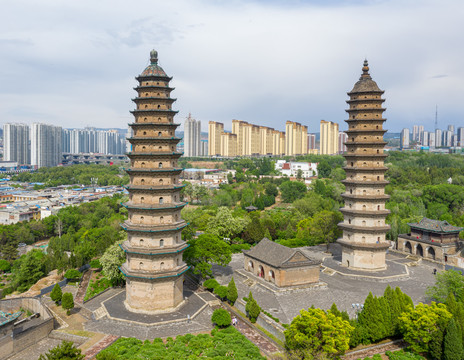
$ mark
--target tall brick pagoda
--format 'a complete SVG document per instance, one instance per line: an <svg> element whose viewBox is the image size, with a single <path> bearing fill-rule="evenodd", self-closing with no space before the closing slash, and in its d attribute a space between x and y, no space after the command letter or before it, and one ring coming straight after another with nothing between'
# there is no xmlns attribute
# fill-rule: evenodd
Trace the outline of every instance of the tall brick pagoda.
<svg viewBox="0 0 464 360"><path fill-rule="evenodd" d="M387 169L384 165L384 159L388 156L383 152L386 144L383 139L384 132L383 124L386 120L381 116L385 110L382 106L384 99L380 96L384 93L371 78L367 60L365 60L360 79L348 94L349 114L346 146L347 150L344 156L346 160L346 180L343 180L347 190L343 195L345 202L345 207L339 210L344 214L344 221L338 225L343 231L343 237L337 241L342 245L342 265L357 270L382 270L386 268L385 255L389 245L386 239L386 234L390 227L385 221L389 211L384 207L389 196L385 194L385 173Z"/></svg>
<svg viewBox="0 0 464 360"><path fill-rule="evenodd" d="M169 97L173 88L168 86L171 79L158 64L158 54L153 49L150 54L150 65L135 79L140 83L135 89L138 95L134 100L137 109L131 112L136 120L130 125L134 135L129 139L133 150L127 154L130 160L130 168L126 169L130 177L130 183L127 187L129 194L129 201L123 205L128 209L128 219L122 226L127 232L128 238L121 246L126 254L126 261L120 268L126 279L126 308L131 311L145 313L155 313L173 310L183 302L183 273L189 268L182 260L183 251L189 246L181 239L181 231L187 224L181 217L181 210L186 204L180 200L181 185L179 179L182 169L178 167L178 160L182 154L176 151L176 145L180 139L175 137L175 130L179 124L173 122L176 111L172 110L172 105L176 99Z"/></svg>

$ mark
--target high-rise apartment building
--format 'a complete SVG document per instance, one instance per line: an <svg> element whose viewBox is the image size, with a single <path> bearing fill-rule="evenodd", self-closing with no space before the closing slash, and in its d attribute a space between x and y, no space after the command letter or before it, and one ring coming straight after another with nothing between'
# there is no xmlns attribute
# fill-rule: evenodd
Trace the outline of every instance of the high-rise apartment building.
<svg viewBox="0 0 464 360"><path fill-rule="evenodd" d="M424 136L423 137L424 130L424 126L420 125L418 128L418 138L419 144L420 142L423 146Z"/></svg>
<svg viewBox="0 0 464 360"><path fill-rule="evenodd" d="M220 156L221 154L221 135L224 131L224 124L219 122L209 121L208 142L208 155L211 156Z"/></svg>
<svg viewBox="0 0 464 360"><path fill-rule="evenodd" d="M127 232L127 239L121 246L126 256L126 262L119 268L126 278L126 297L125 306L130 311L148 314L174 310L183 303L183 275L188 269L182 258L183 252L188 246L181 238L181 231L188 224L181 218L181 210L187 204L180 199L180 192L183 186L178 179L182 170L178 165L178 160L182 154L176 151L176 146L180 139L174 136L178 124L173 122L176 112L172 108L175 99L171 98L173 88L168 85L171 79L158 64L158 53L153 50L150 54L150 65L136 78L139 83L136 88L137 96L134 100L137 109L132 112L135 121L130 125L134 133L131 139L132 150L128 155L131 167L126 170L130 177L130 183L127 189L129 193L129 201L123 205L128 209L128 219L121 225Z"/></svg>
<svg viewBox="0 0 464 360"><path fill-rule="evenodd" d="M337 123L321 120L320 125L320 154L326 154L331 155L339 153L338 142L339 126Z"/></svg>
<svg viewBox="0 0 464 360"><path fill-rule="evenodd" d="M347 140L347 134L344 132L339 132L338 139L338 145L339 153L342 154L347 151L347 148L345 144Z"/></svg>
<svg viewBox="0 0 464 360"><path fill-rule="evenodd" d="M429 134L429 138L428 143L429 141L429 147L431 148L435 148L436 146L436 139L435 134L434 132L430 132Z"/></svg>
<svg viewBox="0 0 464 360"><path fill-rule="evenodd" d="M30 133L31 141L31 164L39 168L44 167L51 167L56 166L62 162L62 128L57 126L38 123L32 123Z"/></svg>
<svg viewBox="0 0 464 360"><path fill-rule="evenodd" d="M429 133L428 131L424 131L423 130L422 135L421 145L425 146L429 146Z"/></svg>
<svg viewBox="0 0 464 360"><path fill-rule="evenodd" d="M442 136L442 146L447 147L453 146L452 145L452 138L453 132L452 132L449 130L444 130Z"/></svg>
<svg viewBox="0 0 464 360"><path fill-rule="evenodd" d="M451 132L453 135L454 133L454 128L455 130L454 125L448 125L447 130Z"/></svg>
<svg viewBox="0 0 464 360"><path fill-rule="evenodd" d="M15 161L19 163L17 164L22 164L26 165L31 163L29 145L30 132L29 126L25 124L11 123L6 123L3 127L3 132L4 160L9 161Z"/></svg>
<svg viewBox="0 0 464 360"><path fill-rule="evenodd" d="M386 218L390 211L386 209L385 204L389 196L385 194L385 173L388 169L384 164L384 160L388 155L383 151L386 144L383 139L384 132L383 123L387 120L382 117L384 112L382 94L384 93L372 79L369 73L369 68L366 60L362 69L362 74L360 79L349 93L348 126L347 132L348 136L347 146L348 150L344 155L347 163L345 167L346 178L343 182L347 190L343 195L345 202L344 207L340 210L344 216L344 221L338 225L343 231L343 238L338 240L342 247L342 265L350 268L364 270L382 270L386 268L385 254L390 244L386 241L386 234L390 227L386 222Z"/></svg>
<svg viewBox="0 0 464 360"><path fill-rule="evenodd" d="M457 130L457 134L458 146L464 147L464 127L459 127Z"/></svg>
<svg viewBox="0 0 464 360"><path fill-rule="evenodd" d="M84 129L63 129L62 138L62 152L75 154L82 153L120 154L124 154L127 150L127 141L123 134L120 133L116 130L97 130L94 128L86 128Z"/></svg>
<svg viewBox="0 0 464 360"><path fill-rule="evenodd" d="M222 133L221 136L221 156L228 157L233 157L237 156L237 136L236 134L228 133Z"/></svg>
<svg viewBox="0 0 464 360"><path fill-rule="evenodd" d="M417 142L419 139L419 126L417 125L413 125L412 138L412 140Z"/></svg>
<svg viewBox="0 0 464 360"><path fill-rule="evenodd" d="M202 156L201 149L201 122L196 120L191 117L191 114L189 114L184 123L184 156L189 157L193 157Z"/></svg>
<svg viewBox="0 0 464 360"><path fill-rule="evenodd" d="M316 135L314 134L308 134L308 148L309 150L313 150L316 149Z"/></svg>
<svg viewBox="0 0 464 360"><path fill-rule="evenodd" d="M308 150L308 140L307 133L308 135L308 130L307 126L301 125L300 123L289 121L286 122L285 141L285 155L303 155L307 154Z"/></svg>
<svg viewBox="0 0 464 360"><path fill-rule="evenodd" d="M442 145L442 130L440 129L436 129L435 132L435 147L441 147Z"/></svg>
<svg viewBox="0 0 464 360"><path fill-rule="evenodd" d="M407 128L403 128L401 132L400 139L400 148L403 149L407 149L411 146L409 146L410 136L409 129Z"/></svg>

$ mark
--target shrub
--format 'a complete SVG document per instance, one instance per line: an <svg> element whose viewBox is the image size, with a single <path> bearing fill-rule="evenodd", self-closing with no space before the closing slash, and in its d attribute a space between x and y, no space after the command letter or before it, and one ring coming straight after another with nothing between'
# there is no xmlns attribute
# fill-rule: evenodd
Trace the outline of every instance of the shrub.
<svg viewBox="0 0 464 360"><path fill-rule="evenodd" d="M217 279L212 278L207 280L203 283L203 285L206 289L210 290L210 291L215 289L220 284L215 280Z"/></svg>
<svg viewBox="0 0 464 360"><path fill-rule="evenodd" d="M236 286L234 280L234 278L232 277L228 285L228 287L227 298L231 305L234 305L238 297L238 294Z"/></svg>
<svg viewBox="0 0 464 360"><path fill-rule="evenodd" d="M64 275L65 278L69 280L76 280L80 278L81 277L81 273L78 270L74 269L68 269Z"/></svg>
<svg viewBox="0 0 464 360"><path fill-rule="evenodd" d="M62 296L62 307L67 311L67 315L70 315L70 311L74 308L74 303L73 296L72 294L68 292L69 293L64 293Z"/></svg>
<svg viewBox="0 0 464 360"><path fill-rule="evenodd" d="M83 360L85 357L78 348L74 347L73 343L68 341L63 341L61 344L52 349L44 355L40 355L39 360L61 360L65 359L70 360Z"/></svg>
<svg viewBox="0 0 464 360"><path fill-rule="evenodd" d="M101 263L100 263L99 259L92 259L94 260L90 261L90 264L89 264L91 268L97 269L101 269L102 267Z"/></svg>
<svg viewBox="0 0 464 360"><path fill-rule="evenodd" d="M227 297L228 290L229 289L225 286L218 285L214 290L214 294L216 294L219 298L223 299Z"/></svg>
<svg viewBox="0 0 464 360"><path fill-rule="evenodd" d="M241 253L243 249L244 250L248 250L252 247L251 246L250 244L232 244L231 243L230 248L233 254L234 253Z"/></svg>
<svg viewBox="0 0 464 360"><path fill-rule="evenodd" d="M62 299L62 291L60 286L58 285L60 284L55 284L55 285L50 295L51 299L58 305L58 304Z"/></svg>
<svg viewBox="0 0 464 360"><path fill-rule="evenodd" d="M231 323L231 318L230 313L226 310L221 308L219 309L214 310L213 314L211 318L212 323L217 325L219 327L226 327L230 325Z"/></svg>
<svg viewBox="0 0 464 360"><path fill-rule="evenodd" d="M10 272L11 268L11 264L7 260L1 259L0 260L0 271L5 272Z"/></svg>

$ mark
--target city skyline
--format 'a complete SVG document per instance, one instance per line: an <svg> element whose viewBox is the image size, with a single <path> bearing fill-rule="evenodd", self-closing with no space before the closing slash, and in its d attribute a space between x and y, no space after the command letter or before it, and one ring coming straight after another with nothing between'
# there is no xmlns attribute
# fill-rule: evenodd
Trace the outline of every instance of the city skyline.
<svg viewBox="0 0 464 360"><path fill-rule="evenodd" d="M460 101L464 94L464 72L460 64L462 36L460 14L464 4L457 1L434 2L392 1L367 2L363 1L335 1L328 5L319 1L234 1L230 3L197 1L152 2L144 1L116 6L106 1L94 2L63 3L50 0L45 5L26 0L6 3L4 12L10 15L0 24L4 56L0 58L2 85L0 100L0 125L6 122L45 122L64 127L87 126L126 128L130 118L130 91L136 82L133 76L144 64L144 54L154 48L164 55L162 63L167 65L166 71L177 75L173 82L179 101L175 104L181 119L193 112L198 120L223 122L228 129L233 118L264 125L283 131L287 120L307 126L310 133L317 132L321 119L342 124L345 119L345 94L349 90L348 85L360 77L359 68L365 57L369 60L372 76L382 85L388 99L386 116L389 131L397 132L418 122L433 131L437 104L440 123L459 125L464 117ZM291 90L283 91L277 84L291 84Z"/></svg>

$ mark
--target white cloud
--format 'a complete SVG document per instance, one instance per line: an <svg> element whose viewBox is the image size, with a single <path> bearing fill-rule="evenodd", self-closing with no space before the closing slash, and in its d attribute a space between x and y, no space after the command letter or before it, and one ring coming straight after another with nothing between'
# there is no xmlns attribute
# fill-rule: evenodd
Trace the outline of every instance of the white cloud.
<svg viewBox="0 0 464 360"><path fill-rule="evenodd" d="M342 123L345 118L347 93L358 79L364 57L369 59L372 76L385 91L387 128L394 132L420 121L427 121L426 126L433 127L435 103L439 105L442 127L449 123L464 126L461 102L464 94L462 60L463 24L459 17L464 7L459 1L383 1L371 2L347 1L333 2L327 7L324 2L286 1L165 1L97 1L83 0L76 2L17 0L3 5L4 17L0 23L0 43L3 54L0 58L0 115L1 121L45 121L68 127L82 127L90 123L100 127L125 126L129 122L136 75L148 64L148 54L152 47L159 51L160 64L173 79L179 123L190 111L195 118L206 121L215 120L230 124L232 117L284 129L285 120L299 121L308 125L311 131L318 131L319 119L325 119Z"/></svg>

